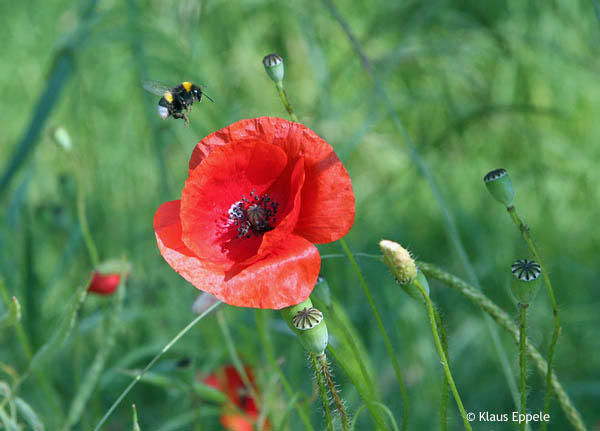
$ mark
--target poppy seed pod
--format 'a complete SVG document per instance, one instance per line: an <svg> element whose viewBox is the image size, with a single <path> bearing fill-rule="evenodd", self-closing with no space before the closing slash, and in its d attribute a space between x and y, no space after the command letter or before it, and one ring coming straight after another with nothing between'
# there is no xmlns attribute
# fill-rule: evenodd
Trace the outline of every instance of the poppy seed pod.
<svg viewBox="0 0 600 431"><path fill-rule="evenodd" d="M273 53L268 55L263 58L263 63L265 70L268 75L275 83L279 84L283 81L284 77L284 67L283 58L279 54Z"/></svg>
<svg viewBox="0 0 600 431"><path fill-rule="evenodd" d="M285 308L281 310L282 316L292 331L296 334L307 351L311 352L317 355L322 355L327 347L328 341L328 330L322 313L312 305L310 298L294 306Z"/></svg>
<svg viewBox="0 0 600 431"><path fill-rule="evenodd" d="M525 259L520 259L511 265L511 271L515 278L511 284L511 291L519 303L524 304L529 304L534 297L539 286L539 277L541 273L541 267L536 261Z"/></svg>
<svg viewBox="0 0 600 431"><path fill-rule="evenodd" d="M493 197L507 207L511 207L513 205L514 191L512 183L506 169L500 168L489 172L484 177L484 182L488 190Z"/></svg>

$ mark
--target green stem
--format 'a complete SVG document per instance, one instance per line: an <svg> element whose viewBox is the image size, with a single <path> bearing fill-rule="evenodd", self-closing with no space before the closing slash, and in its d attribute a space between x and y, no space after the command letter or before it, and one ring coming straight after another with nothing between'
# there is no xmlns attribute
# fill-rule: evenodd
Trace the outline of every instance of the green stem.
<svg viewBox="0 0 600 431"><path fill-rule="evenodd" d="M216 302L201 314L194 319L184 328L170 341L163 348L144 368L127 387L121 394L97 424L93 431L98 431L120 403L129 392L141 379L145 374L160 358L165 353L182 337L194 326L208 314L223 303L219 302Z"/></svg>
<svg viewBox="0 0 600 431"><path fill-rule="evenodd" d="M339 241L345 253L358 277L364 293L367 298L373 314L375 318L380 332L384 340L388 354L392 362L401 391L403 402L403 422L402 429L405 431L407 428L408 414L409 410L408 401L408 396L401 372L399 364L396 357L388 335L378 310L375 304L369 288L363 275L356 261L343 237Z"/></svg>
<svg viewBox="0 0 600 431"><path fill-rule="evenodd" d="M289 397L294 397L294 392L291 386L281 368L277 362L268 336L264 318L263 310L255 309L255 319L257 324L259 335L263 349L271 366L275 369L283 386ZM295 402L294 404L298 414L305 426L306 430L313 431L313 428L310 422L310 420L304 408L299 403Z"/></svg>
<svg viewBox="0 0 600 431"><path fill-rule="evenodd" d="M277 90L282 102L288 113L293 122L298 122L298 120L290 103L288 98L287 93L284 88L282 82L277 82L276 85Z"/></svg>
<svg viewBox="0 0 600 431"><path fill-rule="evenodd" d="M525 415L526 413L526 312L528 305L519 303L520 315L519 346L520 344L520 376L521 408L521 413ZM520 421L520 430L525 431L525 421Z"/></svg>
<svg viewBox="0 0 600 431"><path fill-rule="evenodd" d="M448 389L448 378L444 373L444 377L442 387L441 419L441 430L446 431L447 427L447 411ZM450 360L449 356L448 347L447 336L438 311L434 308L435 315L435 319L441 336L442 346L445 354L448 361Z"/></svg>
<svg viewBox="0 0 600 431"><path fill-rule="evenodd" d="M14 327L18 338L26 357L27 361L30 362L33 356L32 348L28 338L19 319L14 323ZM7 311L10 307L11 299L3 279L0 277L0 296L5 304Z"/></svg>
<svg viewBox="0 0 600 431"><path fill-rule="evenodd" d="M479 290L469 284L463 280L431 264L423 262L418 262L418 266L423 272L427 276L438 280L455 289L483 311L488 314L501 326L510 333L516 343L520 343L519 336L520 336L518 327L514 324L510 316L500 308ZM551 386L562 409L570 422L577 431L584 431L587 429L578 411L575 407L554 373L552 373L551 380ZM532 359L541 375L546 378L549 373L548 365L536 348L527 340L525 340L528 355Z"/></svg>
<svg viewBox="0 0 600 431"><path fill-rule="evenodd" d="M87 221L85 203L85 192L83 182L83 176L80 172L80 167L74 157L73 162L75 173L77 180L77 215L81 230L89 257L93 267L96 268L99 263L99 255L88 225Z"/></svg>
<svg viewBox="0 0 600 431"><path fill-rule="evenodd" d="M513 204L512 206L507 207L507 210L516 226L517 226L524 240L535 259L539 264L541 268L545 286L546 286L553 310L553 322L554 326L552 339L548 355L548 372L546 376L546 387L544 401L544 414L548 414L549 410L552 393L552 368L555 348L561 331L557 304L549 276L549 274L533 242L528 228L519 217ZM542 422L542 431L547 430L547 421Z"/></svg>
<svg viewBox="0 0 600 431"><path fill-rule="evenodd" d="M258 410L262 411L262 401L250 380L246 372L246 370L239 356L235 347L235 344L232 338L223 314L222 310L218 310L216 314L218 323L221 329L225 342L230 354L233 363L251 397L255 400Z"/></svg>
<svg viewBox="0 0 600 431"><path fill-rule="evenodd" d="M323 381L323 375L320 367L317 361L315 354L311 352L310 356L314 369L320 391L323 407L327 425L327 431L333 431L333 426L329 406L329 402L325 385Z"/></svg>
<svg viewBox="0 0 600 431"><path fill-rule="evenodd" d="M321 371L324 377L337 409L340 415L343 431L348 431L348 416L346 412L342 401L337 390L331 371L327 362L327 358L325 353L317 357Z"/></svg>
<svg viewBox="0 0 600 431"><path fill-rule="evenodd" d="M429 316L430 323L434 339L444 370L447 380L460 412L464 423L465 429L468 431L472 430L465 410L453 379L445 353L438 333L436 319L435 317L436 313L428 294L419 282L415 279L414 284L420 291L424 298Z"/></svg>

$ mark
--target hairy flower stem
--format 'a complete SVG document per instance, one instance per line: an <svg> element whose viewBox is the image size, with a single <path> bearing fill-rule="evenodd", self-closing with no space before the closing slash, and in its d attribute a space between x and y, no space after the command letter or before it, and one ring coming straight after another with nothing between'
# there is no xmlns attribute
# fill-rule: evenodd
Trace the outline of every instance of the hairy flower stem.
<svg viewBox="0 0 600 431"><path fill-rule="evenodd" d="M448 389L448 379L445 373L442 385L442 392L441 415L441 431L446 431L447 427L447 411ZM448 350L448 345L446 332L441 320L438 310L434 308L435 318L441 337L442 346L445 354L448 361L450 360Z"/></svg>
<svg viewBox="0 0 600 431"><path fill-rule="evenodd" d="M328 431L333 431L333 426L329 406L329 401L325 385L321 368L314 353L311 352L310 355L311 360L315 373L320 391L323 407L325 417Z"/></svg>
<svg viewBox="0 0 600 431"><path fill-rule="evenodd" d="M418 267L422 270L424 274L431 278L436 279L456 290L471 301L475 305L488 314L501 326L510 333L516 343L520 342L519 328L513 322L510 316L500 308L479 290L469 284L463 280L431 264L423 262L418 262ZM551 375L551 386L561 407L569 421L577 431L583 431L587 430L579 412L575 407L554 373ZM527 352L529 356L533 361L543 377L547 377L548 369L547 363L537 349L526 339L525 342Z"/></svg>
<svg viewBox="0 0 600 431"><path fill-rule="evenodd" d="M347 431L349 426L348 421L348 416L346 412L342 401L337 390L325 353L324 353L316 358L319 364L322 373L324 377L337 409L341 419L343 431Z"/></svg>
<svg viewBox="0 0 600 431"><path fill-rule="evenodd" d="M293 122L298 122L298 120L290 103L288 98L287 93L284 88L282 82L278 82L277 84L276 82L276 87L283 104L287 111L290 117Z"/></svg>
<svg viewBox="0 0 600 431"><path fill-rule="evenodd" d="M438 332L436 318L436 312L430 298L426 291L417 279L413 283L421 292L424 298L428 313L435 344L442 363L447 380L460 412L464 423L465 429L468 431L472 430L465 410L455 384L449 367L448 360L444 351Z"/></svg>
<svg viewBox="0 0 600 431"><path fill-rule="evenodd" d="M343 237L339 241L345 253L357 275L366 297L370 305L373 314L375 318L380 332L383 338L397 378L403 399L403 424L402 429L406 431L408 418L408 396L399 365L388 335L378 310L375 304L367 283L356 261Z"/></svg>
<svg viewBox="0 0 600 431"><path fill-rule="evenodd" d="M519 303L520 315L519 346L520 344L520 381L521 403L521 413L526 415L526 343L526 313L528 305ZM520 430L525 431L525 421L520 421Z"/></svg>
<svg viewBox="0 0 600 431"><path fill-rule="evenodd" d="M542 276L549 295L553 311L553 320L554 326L552 339L548 355L548 372L546 376L546 388L544 400L544 414L548 414L549 410L552 393L552 367L555 349L561 329L558 312L558 308L554 293L549 276L548 272L533 242L528 228L519 217L514 206L512 205L506 208L513 221L518 228L524 240L535 259L540 265L542 272ZM544 431L547 429L547 421L543 421L541 429Z"/></svg>

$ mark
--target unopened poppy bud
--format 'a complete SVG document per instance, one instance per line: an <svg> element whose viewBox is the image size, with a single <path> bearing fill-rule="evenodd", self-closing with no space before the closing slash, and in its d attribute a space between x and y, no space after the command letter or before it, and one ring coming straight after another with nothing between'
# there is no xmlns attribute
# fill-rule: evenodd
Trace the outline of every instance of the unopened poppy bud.
<svg viewBox="0 0 600 431"><path fill-rule="evenodd" d="M511 267L512 273L516 279L511 284L511 289L513 294L519 303L524 304L529 304L534 297L539 286L539 277L541 273L541 267L536 261L525 259L521 259L513 263Z"/></svg>
<svg viewBox="0 0 600 431"><path fill-rule="evenodd" d="M130 264L121 260L108 260L99 264L93 274L92 279L88 287L88 291L102 295L110 295L114 293L121 281L121 277L122 273L127 279L130 271Z"/></svg>
<svg viewBox="0 0 600 431"><path fill-rule="evenodd" d="M396 242L386 240L382 240L379 244L383 254L384 261L403 290L410 296L415 299L421 299L422 295L419 289L414 284L415 280L419 281L424 280L421 284L428 294L429 288L427 281L423 275L419 278L420 270L419 272L416 264L409 251Z"/></svg>
<svg viewBox="0 0 600 431"><path fill-rule="evenodd" d="M488 190L493 197L507 207L511 207L513 205L514 191L512 183L506 169L499 168L501 169L495 169L484 176L484 182Z"/></svg>
<svg viewBox="0 0 600 431"><path fill-rule="evenodd" d="M326 324L322 313L312 305L310 298L301 303L291 307L283 308L281 312L284 319L292 331L296 334L307 351L311 352L317 355L323 354L328 344L328 333Z"/></svg>
<svg viewBox="0 0 600 431"><path fill-rule="evenodd" d="M70 136L65 128L60 125L52 130L52 138L57 145L63 150L67 152L70 152L72 148L72 142Z"/></svg>
<svg viewBox="0 0 600 431"><path fill-rule="evenodd" d="M279 84L283 81L284 75L284 67L283 58L279 54L273 53L264 57L263 62L264 67L267 74L275 83Z"/></svg>

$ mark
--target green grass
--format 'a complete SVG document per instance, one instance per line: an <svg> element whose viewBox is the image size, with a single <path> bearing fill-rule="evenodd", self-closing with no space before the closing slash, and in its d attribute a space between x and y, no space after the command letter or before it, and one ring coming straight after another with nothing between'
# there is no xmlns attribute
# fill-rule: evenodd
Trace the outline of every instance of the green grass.
<svg viewBox="0 0 600 431"><path fill-rule="evenodd" d="M87 218L101 259L127 257L132 267L115 342L75 429L92 429L132 378L122 370L139 370L194 317L190 305L198 292L162 261L151 226L155 210L162 202L180 198L191 150L200 138L241 118L287 115L261 63L263 56L276 51L285 58L285 87L300 121L332 143L352 177L357 203L356 223L346 240L354 252L379 254L378 242L383 237L406 244L420 259L434 263L466 279L470 278L431 189L410 155L389 110L394 109L437 185L483 292L517 320L519 314L508 287L511 263L529 252L504 209L488 195L481 178L491 169L505 167L515 183L515 202L549 270L561 315L562 332L554 360L557 375L590 429L600 421L597 405L600 366L598 267L600 180L600 86L598 82L600 26L591 1L527 2L512 0L484 3L468 0L384 2L337 0L336 4L370 61L390 104L366 71L343 30L323 2L213 1L99 1L92 12L63 0L50 0L33 9L10 1L0 5L0 34L4 41L0 85L4 101L0 106L0 274L22 307L22 326L34 354L51 339L91 266L77 220L77 187L71 159L50 140L50 128L61 124L69 131L84 179ZM232 361L214 316L204 320L170 350L151 370L168 379L139 382L107 421L106 430L132 428L131 403L136 405L140 429L218 429L219 409L192 392L193 379ZM410 399L410 429L438 429L443 375L423 305L408 299L379 260L357 256L400 362ZM431 293L447 329L452 373L467 411L511 412L516 409L480 311L452 290L431 281ZM87 297L72 332L39 370L47 388L32 374L15 394L50 431L61 427L92 361L104 346L105 316L112 312L114 298ZM322 271L367 354L379 399L402 424L401 394L385 347L352 267L343 257L323 259ZM305 429L258 337L253 310L223 308L240 359L254 366L274 424L289 409L289 430ZM216 103L195 104L188 129L179 121L161 121L156 114L157 98L142 91L141 80L152 79L175 84L185 78L204 85ZM312 394L312 373L300 344L290 336L278 313L273 312L266 321L274 354L300 405ZM528 312L529 338L546 358L552 334L551 305L542 288ZM30 366L15 328L0 331L0 382L12 382L5 365L22 377ZM364 403L342 368L333 360L333 371L351 416ZM530 366L528 404L533 413L543 407L544 381ZM511 337L500 330L500 339L516 380L518 376L518 350ZM569 422L553 400L549 430L566 430ZM321 403L314 399L308 410L314 429L324 428ZM449 430L463 429L455 406L448 402ZM371 428L368 409L359 415L356 430ZM322 254L341 254L339 243L319 246ZM53 393L62 412L55 415L47 393ZM192 362L183 370L175 365L184 356Z"/></svg>

